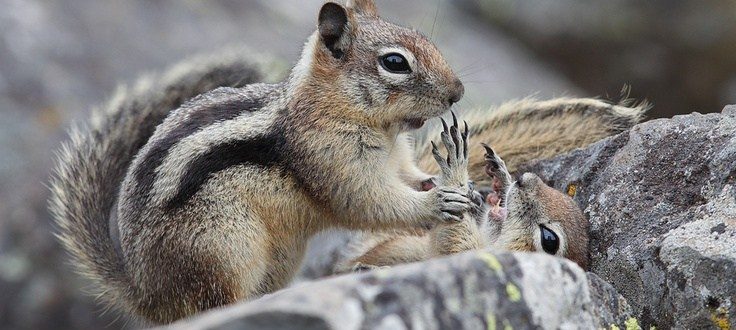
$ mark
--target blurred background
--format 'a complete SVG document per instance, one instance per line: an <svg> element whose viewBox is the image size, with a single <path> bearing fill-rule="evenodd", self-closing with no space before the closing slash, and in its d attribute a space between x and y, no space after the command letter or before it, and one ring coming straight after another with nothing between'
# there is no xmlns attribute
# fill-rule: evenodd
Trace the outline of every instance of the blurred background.
<svg viewBox="0 0 736 330"><path fill-rule="evenodd" d="M49 194L45 185L55 152L69 124L84 120L92 106L108 98L119 83L129 83L145 72L158 71L190 55L212 52L227 46L244 44L282 59L287 66L295 61L307 36L313 31L321 0L208 0L3 0L0 12L0 329L119 328L126 325L113 311L102 314L104 309L84 294L85 283L65 264L66 256L55 240L45 202ZM378 2L381 14L389 20L414 27L431 36L466 83L467 95L459 107L487 107L507 100L532 95L541 98L560 96L597 96L618 100L622 86L631 86L631 97L652 101L655 106L649 117L665 117L692 112L718 112L727 103L736 103L736 2L732 0L618 0L596 1L572 0L387 0Z"/></svg>

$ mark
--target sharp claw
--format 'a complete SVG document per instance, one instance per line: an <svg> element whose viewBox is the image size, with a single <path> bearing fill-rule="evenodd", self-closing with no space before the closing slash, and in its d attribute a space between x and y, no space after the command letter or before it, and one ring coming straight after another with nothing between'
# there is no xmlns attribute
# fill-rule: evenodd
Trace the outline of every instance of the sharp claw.
<svg viewBox="0 0 736 330"><path fill-rule="evenodd" d="M432 147L432 151L433 155L434 155L441 159L441 157L438 149L434 141L431 141Z"/></svg>
<svg viewBox="0 0 736 330"><path fill-rule="evenodd" d="M484 143L482 143L482 145L485 149L486 150L486 154L485 157L487 158L491 158L495 153L493 149L488 145Z"/></svg>
<svg viewBox="0 0 736 330"><path fill-rule="evenodd" d="M458 121L456 116L454 112L455 111L451 111L452 116L453 120L453 126L457 128L458 126Z"/></svg>
<svg viewBox="0 0 736 330"><path fill-rule="evenodd" d="M443 118L440 118L440 119L442 123L444 132L449 132L449 130L448 126L446 122Z"/></svg>
<svg viewBox="0 0 736 330"><path fill-rule="evenodd" d="M464 121L465 126L464 133L462 134L463 142L463 146L464 150L463 157L467 159L469 154L468 145L468 126L466 121Z"/></svg>
<svg viewBox="0 0 736 330"><path fill-rule="evenodd" d="M451 139L454 144L455 144L456 158L460 158L460 142L458 139L458 131L457 126L454 126L450 128L451 132Z"/></svg>

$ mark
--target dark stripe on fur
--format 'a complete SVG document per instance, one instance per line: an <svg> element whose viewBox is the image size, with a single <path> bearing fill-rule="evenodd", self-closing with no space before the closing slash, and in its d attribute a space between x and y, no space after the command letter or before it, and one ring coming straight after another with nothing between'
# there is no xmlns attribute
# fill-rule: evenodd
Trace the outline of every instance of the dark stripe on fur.
<svg viewBox="0 0 736 330"><path fill-rule="evenodd" d="M138 196L143 196L149 193L153 186L157 175L156 170L163 162L170 150L176 143L206 127L216 123L233 119L247 111L251 112L256 111L263 107L262 100L256 99L251 100L245 99L237 99L218 104L208 107L204 107L191 113L187 121L183 122L166 136L155 143L148 151L144 159L138 166L135 172L136 187ZM211 95L205 95L195 99L189 104L195 104L201 99L216 97ZM209 94L222 94L224 90L219 90Z"/></svg>
<svg viewBox="0 0 736 330"><path fill-rule="evenodd" d="M283 131L277 128L273 131L261 136L254 137L246 140L239 140L221 144L214 147L206 153L195 158L190 164L179 184L179 188L176 195L166 203L166 208L171 210L183 207L201 188L214 174L231 167L246 164L268 168L282 165L282 156L285 144Z"/></svg>
<svg viewBox="0 0 736 330"><path fill-rule="evenodd" d="M365 104L372 108L373 105L373 98L368 88L365 84L361 83L358 86L360 89L362 95L361 96Z"/></svg>

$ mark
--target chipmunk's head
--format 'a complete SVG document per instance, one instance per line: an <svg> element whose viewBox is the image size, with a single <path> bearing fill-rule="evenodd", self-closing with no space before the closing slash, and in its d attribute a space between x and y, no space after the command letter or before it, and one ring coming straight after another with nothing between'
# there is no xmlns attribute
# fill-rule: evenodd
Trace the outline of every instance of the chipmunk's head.
<svg viewBox="0 0 736 330"><path fill-rule="evenodd" d="M589 225L575 201L567 195L560 192L546 185L537 175L530 173L525 173L509 188L506 199L507 215L501 225L498 243L509 250L536 251L567 258L577 263L585 270L588 265L588 241Z"/></svg>
<svg viewBox="0 0 736 330"><path fill-rule="evenodd" d="M308 44L302 57L303 63L298 64L292 77L305 70L309 70L304 76L314 80L312 86L320 89L322 95L336 100L326 100L334 103L337 109L341 109L339 101L349 105L344 111L358 111L375 124L394 127L411 128L420 128L427 119L441 115L461 99L464 93L464 87L437 48L424 36L417 31L392 24L379 18L374 0L349 0L345 6L330 2L325 4L319 13L318 30Z"/></svg>

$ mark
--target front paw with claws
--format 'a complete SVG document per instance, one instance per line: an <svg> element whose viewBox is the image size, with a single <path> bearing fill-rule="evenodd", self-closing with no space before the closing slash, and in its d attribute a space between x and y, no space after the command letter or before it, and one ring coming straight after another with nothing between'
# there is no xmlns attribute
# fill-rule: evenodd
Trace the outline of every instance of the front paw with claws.
<svg viewBox="0 0 736 330"><path fill-rule="evenodd" d="M436 144L432 141L432 153L440 168L440 174L438 187L436 189L437 199L436 204L440 212L440 218L446 222L457 222L462 221L463 215L471 209L473 204L470 198L471 192L469 185L467 166L468 166L468 126L466 122L464 131L460 130L456 115L452 112L453 122L452 126L448 126L447 122L442 119L443 130L441 134L441 139L444 146L447 151L447 156L443 158Z"/></svg>
<svg viewBox="0 0 736 330"><path fill-rule="evenodd" d="M462 187L467 189L468 181L468 139L469 135L467 122L464 122L464 131L461 132L456 115L452 112L453 124L451 127L441 118L443 129L440 136L443 144L447 151L447 158L442 156L436 144L432 140L432 153L439 166L441 174L440 176L441 184L445 186Z"/></svg>
<svg viewBox="0 0 736 330"><path fill-rule="evenodd" d="M485 158L486 162L485 170L492 180L492 191L487 196L487 202L491 205L505 206L506 202L506 194L509 187L513 181L511 174L508 171L504 161L500 157L490 146L483 144L483 146L486 150Z"/></svg>
<svg viewBox="0 0 736 330"><path fill-rule="evenodd" d="M436 197L437 199L435 204L439 212L439 218L444 222L450 223L462 221L464 213L468 212L472 206L471 200L465 196L468 191L461 188L441 187L436 189Z"/></svg>

